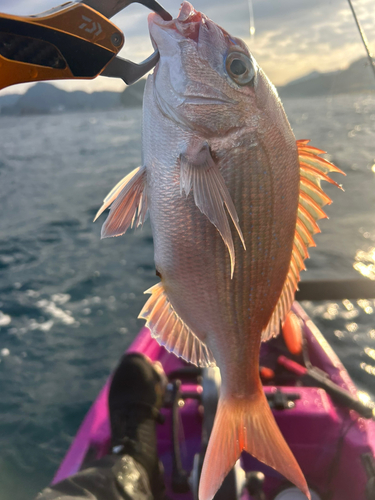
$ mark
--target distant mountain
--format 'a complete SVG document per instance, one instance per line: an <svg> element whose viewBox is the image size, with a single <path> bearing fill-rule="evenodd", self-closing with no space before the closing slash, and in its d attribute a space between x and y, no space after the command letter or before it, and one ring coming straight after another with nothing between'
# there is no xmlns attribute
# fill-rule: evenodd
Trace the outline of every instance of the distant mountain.
<svg viewBox="0 0 375 500"><path fill-rule="evenodd" d="M7 106L11 106L15 104L19 98L21 96L18 94L7 94L3 96L0 96L0 111L1 109L1 108Z"/></svg>
<svg viewBox="0 0 375 500"><path fill-rule="evenodd" d="M348 93L368 91L375 91L375 80L367 58L361 58L350 65L347 69L326 73L322 73L315 71L303 77L293 81L284 86L278 88L280 97L302 97Z"/></svg>
<svg viewBox="0 0 375 500"><path fill-rule="evenodd" d="M67 92L48 83L39 83L29 88L25 94L21 95L10 95L0 96L0 114L16 116L34 114L46 114L76 111L80 112L87 111L116 109L120 107L137 107L142 106L143 92L145 84L145 80L143 79L133 85L127 87L123 93L113 92L95 92L91 94L81 91Z"/></svg>
<svg viewBox="0 0 375 500"><path fill-rule="evenodd" d="M288 83L288 85L291 83L295 84L307 81L315 78L322 74L315 70L303 76Z"/></svg>
<svg viewBox="0 0 375 500"><path fill-rule="evenodd" d="M143 100L143 95L146 82L146 79L141 79L133 85L126 87L125 91L121 95L121 102L123 106L128 107L137 107L142 106Z"/></svg>
<svg viewBox="0 0 375 500"><path fill-rule="evenodd" d="M114 92L95 92L91 94L81 91L67 92L47 83L38 83L30 88L24 95L8 94L0 97L0 115L7 115L46 114L79 111L77 112L114 109L121 107L130 108L142 106L143 96L146 79L142 79L136 83L127 87L122 93ZM278 88L280 97L305 97L369 91L375 92L375 80L366 58L362 58L352 63L346 70L323 73L314 71L283 86Z"/></svg>

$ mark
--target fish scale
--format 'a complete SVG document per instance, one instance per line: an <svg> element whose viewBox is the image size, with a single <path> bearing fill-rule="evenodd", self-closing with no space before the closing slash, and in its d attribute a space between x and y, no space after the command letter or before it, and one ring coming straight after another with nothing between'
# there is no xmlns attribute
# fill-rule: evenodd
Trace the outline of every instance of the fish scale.
<svg viewBox="0 0 375 500"><path fill-rule="evenodd" d="M155 202L156 210L167 214L168 224L159 223L157 231L166 233L163 240L166 244L166 248L159 248L160 233L155 238L156 256L159 252L165 255L164 261L171 265L178 257L179 263L174 266L173 273L178 273L182 265L183 271L176 278L179 282L179 287L175 294L168 282L169 276L162 264L156 258L156 263L163 277L170 301L181 317L188 318L184 321L200 338L205 337L205 331L200 335L200 327L195 317L199 318L207 313L209 305L201 300L202 294L195 277L204 276L203 291L209 290L210 300L217 310L212 313L220 319L214 333L222 339L232 338L228 348L232 345L240 344L244 345L243 337L247 337L251 331L257 331L259 336L264 325L256 327L250 322L246 318L248 308L238 307L249 295L246 284L256 283L261 272L258 268L262 261L252 257L258 254L263 255L264 251L258 244L263 242L258 234L267 235L271 231L265 231L265 220L255 213L254 220L244 217L245 224L249 220L253 230L244 226L246 244L254 250L244 252L238 238L235 238L235 249L239 261L233 280L230 279L228 255L219 235L206 218L200 214L192 199L186 200L179 196L179 186L174 182L175 195L169 192L172 175L166 176L164 167L160 169L150 169L152 177L149 184L154 185L153 177L159 179L158 187L161 200ZM234 199L244 201L244 207L237 203L237 209L240 218L248 212L249 201L254 198L259 212L265 207L269 206L270 199L265 190L259 191L259 174L253 164L249 169L249 158L245 159L242 170L250 179L246 180L243 175L239 174L240 165L236 162L236 169L227 168L224 177ZM207 258L202 262L197 259L197 253L210 258L213 254L212 267L220 272L216 274L218 278L215 284L210 283L207 271ZM284 264L285 270L273 303L269 305L266 322L274 307L284 282L290 258ZM228 295L235 303L235 307L230 308L233 315L219 314L228 302ZM188 239L192 242L188 248L177 252L176 248L180 239ZM158 217L154 211L154 199L150 204L151 217L156 226ZM260 300L248 304L261 311L262 293L258 292ZM157 146L158 137L154 136L153 140L145 138L152 145L151 149L154 153ZM272 270L266 261L262 267L272 275ZM184 306L181 305L175 295L181 296L182 290ZM177 202L171 207L168 192ZM185 306L188 311L195 311L193 319L184 310ZM295 222L290 237L290 247L293 240ZM171 218L172 212L177 221L184 223L175 223ZM188 224L190 220L195 220L195 225ZM201 227L202 238L196 227ZM194 293L192 297L188 296L191 289ZM269 244L265 242L263 247L268 248ZM273 215L270 224L274 225ZM170 170L176 170L176 164ZM178 157L178 150L173 157ZM264 163L259 166L264 170ZM196 251L191 253L195 245ZM228 167L223 165L223 171ZM243 310L246 315L242 318ZM264 314L261 315L264 323ZM170 125L169 121L164 127Z"/></svg>
<svg viewBox="0 0 375 500"><path fill-rule="evenodd" d="M210 224L206 224L205 217L197 210L195 205L190 198L186 199L180 195L179 176L176 159L176 153L171 151L165 161L170 164L167 170L163 164L155 163L149 172L150 186L156 186L150 192L150 206L151 220L153 227L155 251L155 263L164 280L166 288L172 293L173 286L175 285L175 293L178 298L183 296L183 300L174 300L172 303L177 312L193 310L195 296L183 293L187 286L195 290L200 299L204 298L205 289L200 278L200 270L197 266L195 260L188 257L195 251L205 256L208 249L208 253L202 267L207 268L210 263L210 250L206 245L217 237L217 231ZM160 143L158 133L149 138L150 132L147 128L144 132L145 141L150 151L150 159L158 149L164 149L164 143ZM163 117L162 128L168 129L167 138L174 140L175 128L170 120ZM192 325L187 322L190 327L203 320L198 312ZM154 117L147 116L144 120L145 124L154 121ZM197 237L197 228L201 230L202 237ZM172 277L168 273L170 266ZM183 225L177 222L183 220ZM209 307L206 299L205 306ZM146 104L145 109L150 111ZM144 154L147 162L147 153ZM176 143L181 142L176 138ZM191 281L186 283L186 279Z"/></svg>

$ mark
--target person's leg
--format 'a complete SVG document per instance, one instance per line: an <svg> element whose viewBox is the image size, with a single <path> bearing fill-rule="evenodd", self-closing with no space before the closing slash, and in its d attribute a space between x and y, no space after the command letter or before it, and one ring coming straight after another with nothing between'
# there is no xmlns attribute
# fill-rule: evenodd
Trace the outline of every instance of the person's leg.
<svg viewBox="0 0 375 500"><path fill-rule="evenodd" d="M162 370L158 370L141 354L130 354L123 357L112 379L109 395L109 408L112 437L112 453L92 464L83 470L61 482L44 490L37 496L36 500L141 500L163 500L165 493L162 466L157 457L156 422L161 420L159 410L162 405L166 380Z"/></svg>
<svg viewBox="0 0 375 500"><path fill-rule="evenodd" d="M89 467L51 487L44 489L36 498L36 500L123 500L154 500L147 473L143 467L130 455L119 455L111 454L94 463Z"/></svg>

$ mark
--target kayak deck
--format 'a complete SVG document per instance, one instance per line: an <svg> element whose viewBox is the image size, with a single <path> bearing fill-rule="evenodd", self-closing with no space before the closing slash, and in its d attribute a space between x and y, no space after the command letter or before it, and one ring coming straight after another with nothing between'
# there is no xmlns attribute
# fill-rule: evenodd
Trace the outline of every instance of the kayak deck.
<svg viewBox="0 0 375 500"><path fill-rule="evenodd" d="M367 500L365 491L368 478L364 465L365 461L373 463L375 454L375 422L360 417L355 411L335 404L323 388L301 385L300 379L277 364L278 355L287 355L290 359L301 362L299 358L288 354L282 341L279 337L262 345L261 364L272 369L276 375L273 380L264 383L264 389L279 427L301 467L311 488L321 495L331 492L330 500ZM182 436L181 440L181 458L183 469L189 473L193 467L194 456L201 451L202 409L199 399L203 387L189 375L189 364L169 353L152 338L148 329L143 328L127 352L141 352L154 361L160 361L167 375L175 378L176 373L182 384L180 390L189 396L179 400ZM107 398L110 381L109 379L86 416L53 481L58 482L75 473L91 460L99 458L108 453L110 444L110 433ZM305 342L312 365L327 373L332 381L355 396L356 388L348 373L326 340L299 304L295 303L292 310L302 320ZM164 408L165 424L158 426L158 442L159 456L164 465L168 494L172 499L193 498L191 493L177 493L171 490L172 474L172 412L170 408ZM264 490L268 498L272 498L285 482L285 478L244 452L240 463L246 471L262 471L266 477Z"/></svg>

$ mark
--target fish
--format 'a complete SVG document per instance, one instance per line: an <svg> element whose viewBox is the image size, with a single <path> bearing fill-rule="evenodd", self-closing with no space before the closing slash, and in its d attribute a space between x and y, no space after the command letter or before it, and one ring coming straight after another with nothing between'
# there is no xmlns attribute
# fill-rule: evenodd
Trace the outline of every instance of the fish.
<svg viewBox="0 0 375 500"><path fill-rule="evenodd" d="M154 338L170 352L198 366L220 368L222 383L216 417L204 461L199 488L199 500L211 500L244 450L285 476L310 499L309 489L301 469L279 430L265 397L259 375L259 355L261 343L277 335L290 310L310 246L315 246L313 236L319 232L317 220L327 217L321 207L332 202L321 188L321 180L340 186L328 174L342 171L320 155L325 152L309 145L309 140L296 140L276 91L243 41L231 35L185 0L176 19L165 21L155 13L149 15L149 29L153 46L159 50L160 60L146 82L143 107L142 164L118 183L105 199L97 217L110 206L110 212L102 228L102 237L118 236L144 223L149 213L153 235L156 272L161 281L145 293L151 294L140 314Z"/></svg>

